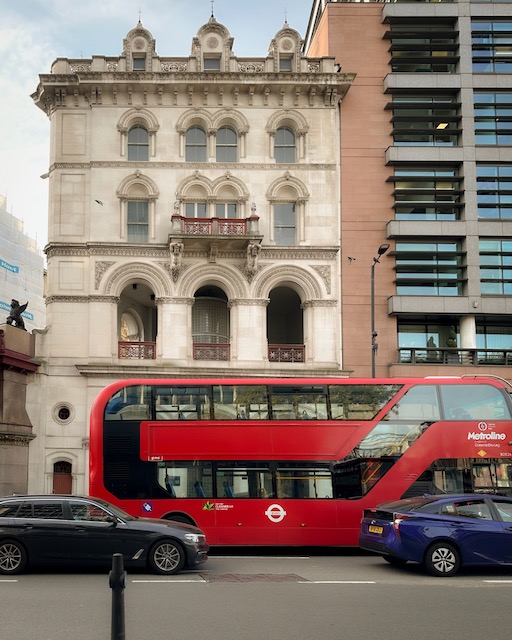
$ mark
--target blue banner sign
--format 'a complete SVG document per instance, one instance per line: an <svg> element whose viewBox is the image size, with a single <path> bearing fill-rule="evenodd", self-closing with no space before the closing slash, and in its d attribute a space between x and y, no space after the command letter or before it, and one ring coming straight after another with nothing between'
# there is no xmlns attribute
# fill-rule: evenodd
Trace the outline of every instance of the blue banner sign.
<svg viewBox="0 0 512 640"><path fill-rule="evenodd" d="M18 265L13 265L0 258L0 266L8 271L12 273L19 273L20 270Z"/></svg>

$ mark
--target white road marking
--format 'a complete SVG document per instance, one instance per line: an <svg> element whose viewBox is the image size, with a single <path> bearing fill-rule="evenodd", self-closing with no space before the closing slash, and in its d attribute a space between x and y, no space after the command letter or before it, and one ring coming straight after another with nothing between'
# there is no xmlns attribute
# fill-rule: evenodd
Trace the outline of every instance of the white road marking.
<svg viewBox="0 0 512 640"><path fill-rule="evenodd" d="M137 580L135 579L129 581L135 583L206 583L206 581L202 579L182 579L176 578L178 579L171 579Z"/></svg>
<svg viewBox="0 0 512 640"><path fill-rule="evenodd" d="M354 581L346 580L341 580L337 581L333 580L331 581L298 581L299 584L376 584L376 581L362 581L352 580Z"/></svg>

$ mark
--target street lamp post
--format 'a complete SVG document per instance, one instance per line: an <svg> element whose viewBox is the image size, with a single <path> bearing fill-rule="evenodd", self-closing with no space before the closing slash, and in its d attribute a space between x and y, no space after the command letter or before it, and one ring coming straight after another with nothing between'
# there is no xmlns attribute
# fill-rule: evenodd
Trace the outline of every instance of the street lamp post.
<svg viewBox="0 0 512 640"><path fill-rule="evenodd" d="M377 256L373 258L373 263L371 266L371 331L372 377L375 378L375 360L378 347L376 340L378 334L375 328L375 265L380 262L380 258L389 248L390 244L382 244L378 249Z"/></svg>

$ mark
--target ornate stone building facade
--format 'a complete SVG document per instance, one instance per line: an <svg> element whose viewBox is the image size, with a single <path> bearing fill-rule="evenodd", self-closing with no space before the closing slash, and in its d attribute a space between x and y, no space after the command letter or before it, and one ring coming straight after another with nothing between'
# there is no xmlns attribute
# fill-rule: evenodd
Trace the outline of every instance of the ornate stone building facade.
<svg viewBox="0 0 512 640"><path fill-rule="evenodd" d="M36 354L40 370L31 377L28 406L37 438L30 445L29 491L87 491L88 411L98 391L112 380L131 377L344 375L341 358L339 106L354 77L341 72L331 57L305 58L300 35L286 23L272 40L266 58L236 58L230 32L212 16L193 39L190 55L178 58L159 57L153 35L139 23L124 39L122 56L74 60L59 57L41 78L33 100L49 116L51 135L49 224L47 294L47 329L37 335Z"/></svg>

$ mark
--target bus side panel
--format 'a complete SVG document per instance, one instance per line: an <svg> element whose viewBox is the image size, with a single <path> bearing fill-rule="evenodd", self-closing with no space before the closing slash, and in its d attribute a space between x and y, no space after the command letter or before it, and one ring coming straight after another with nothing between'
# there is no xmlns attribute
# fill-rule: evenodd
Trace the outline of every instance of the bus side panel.
<svg viewBox="0 0 512 640"><path fill-rule="evenodd" d="M271 423L252 423L246 421L212 427L208 424L204 425L196 422L183 424L156 422L142 422L140 428L140 456L142 460L207 459L268 459L270 454L272 459L292 460L297 459L336 459L347 454L346 445L363 426L368 431L373 423L336 423L307 421L303 424L292 425ZM359 441L365 433L361 433L355 441Z"/></svg>
<svg viewBox="0 0 512 640"><path fill-rule="evenodd" d="M275 519L284 516L280 522L270 522L267 526L275 527L277 534L277 544L299 546L338 546L343 543L340 534L337 516L337 501L331 498L324 499L298 500L277 500L272 510L268 515Z"/></svg>
<svg viewBox="0 0 512 640"><path fill-rule="evenodd" d="M182 426L175 423L168 423L142 422L140 428L140 455L142 460L206 459L217 459L221 458L230 459L259 458L266 459L271 448L271 425L246 426L242 428L239 423L227 426L219 425L212 428L210 424L186 423Z"/></svg>

